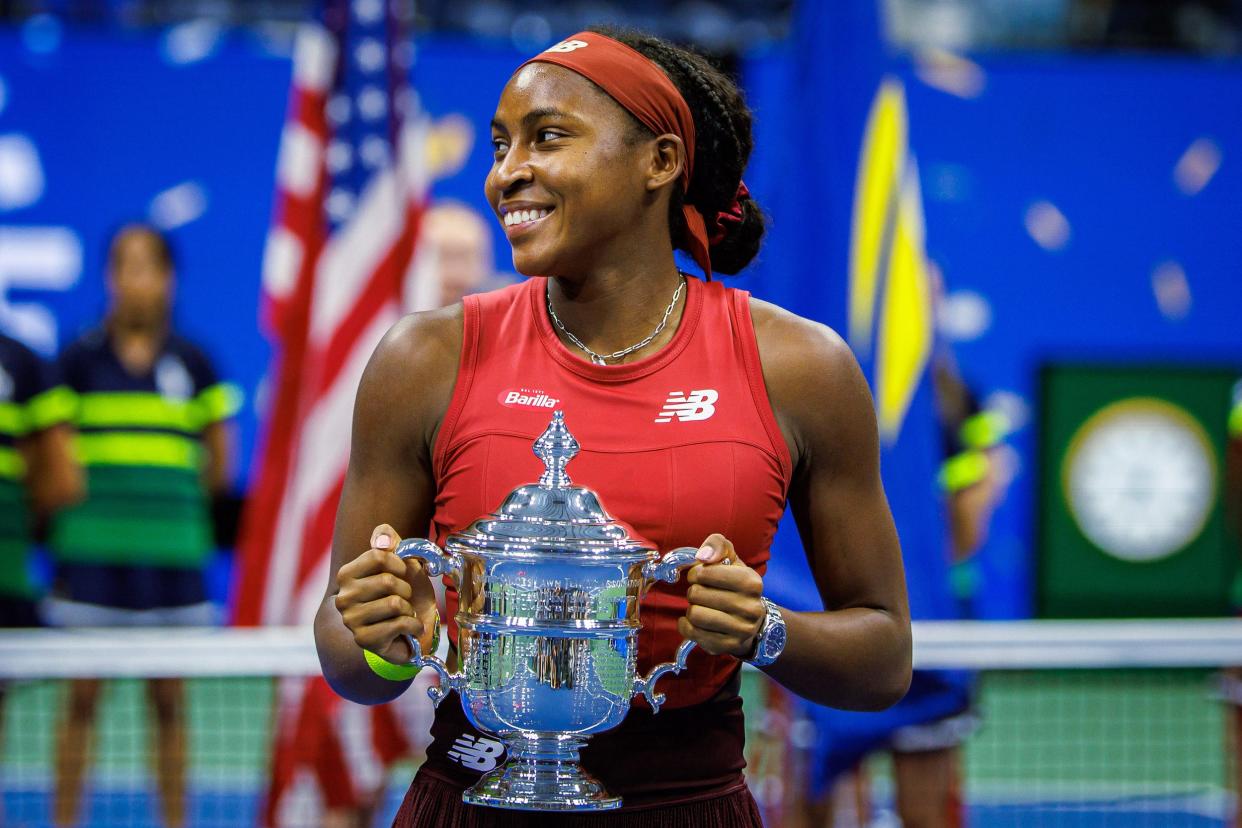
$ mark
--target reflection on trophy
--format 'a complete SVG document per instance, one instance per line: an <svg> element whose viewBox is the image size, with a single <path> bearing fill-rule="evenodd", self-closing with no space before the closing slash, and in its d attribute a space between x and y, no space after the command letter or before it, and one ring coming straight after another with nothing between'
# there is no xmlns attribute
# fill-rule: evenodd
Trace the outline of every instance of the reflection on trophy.
<svg viewBox="0 0 1242 828"><path fill-rule="evenodd" d="M523 810L593 811L619 807L621 802L579 766L579 751L591 735L614 728L625 718L632 696L642 693L657 713L665 697L654 689L661 675L682 670L694 642L683 641L673 661L656 666L646 677L635 676L640 597L656 579L675 583L681 569L695 562L696 548L682 547L660 558L656 550L636 539L626 526L607 515L594 492L572 484L564 469L580 448L558 411L533 448L546 467L538 483L513 489L496 512L481 518L464 531L450 535L443 550L425 539L401 541L397 555L422 558L430 575L451 574L461 595L457 619L462 670L451 674L438 658L423 655L414 639L412 664L436 669L442 686L427 691L437 706L451 688L458 690L466 715L477 729L495 734L505 743L509 760L462 794L467 803Z"/></svg>

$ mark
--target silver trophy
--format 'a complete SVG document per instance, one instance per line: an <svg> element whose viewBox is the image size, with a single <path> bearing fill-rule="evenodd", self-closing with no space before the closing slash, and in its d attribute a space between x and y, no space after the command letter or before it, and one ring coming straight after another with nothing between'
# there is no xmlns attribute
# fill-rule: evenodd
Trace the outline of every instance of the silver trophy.
<svg viewBox="0 0 1242 828"><path fill-rule="evenodd" d="M496 512L449 536L444 550L424 539L403 540L396 549L398 556L421 558L429 575L451 574L457 585L460 671L452 674L438 657L422 655L418 642L409 636L414 665L435 669L441 686L427 691L437 706L451 688L458 691L467 717L477 729L494 734L506 745L508 760L462 794L466 803L513 809L547 811L592 811L618 808L622 802L579 766L579 752L590 736L616 727L626 716L633 696L643 694L656 712L665 698L653 688L665 673L682 671L694 641L683 641L671 662L657 665L645 678L635 675L641 597L654 580L676 583L681 569L695 563L696 548L680 547L662 557L604 511L595 492L572 483L564 468L580 448L558 410L544 433L534 442L534 451L546 467L538 483L513 489Z"/></svg>

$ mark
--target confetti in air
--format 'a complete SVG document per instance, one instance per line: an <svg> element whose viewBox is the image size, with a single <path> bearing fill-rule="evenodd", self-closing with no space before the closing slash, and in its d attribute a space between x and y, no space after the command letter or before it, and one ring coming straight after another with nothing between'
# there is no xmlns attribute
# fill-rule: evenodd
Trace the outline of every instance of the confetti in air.
<svg viewBox="0 0 1242 828"><path fill-rule="evenodd" d="M163 230L172 230L198 219L206 211L208 202L207 196L200 182L187 181L161 192L152 199L149 209L149 215L152 222Z"/></svg>
<svg viewBox="0 0 1242 828"><path fill-rule="evenodd" d="M1003 389L992 392L988 395L984 403L985 410L998 412L1006 418L1010 432L1017 431L1024 428L1029 424L1031 417L1031 406L1024 396L1012 391Z"/></svg>
<svg viewBox="0 0 1242 828"><path fill-rule="evenodd" d="M1222 152L1218 144L1210 138L1199 138L1192 143L1183 154L1175 166L1173 173L1174 180L1180 191L1189 196L1197 195L1212 179L1222 164Z"/></svg>
<svg viewBox="0 0 1242 828"><path fill-rule="evenodd" d="M215 53L223 37L224 30L221 25L212 21L199 19L190 21L171 27L165 35L162 45L162 54L166 62L173 65L186 65L202 61Z"/></svg>
<svg viewBox="0 0 1242 828"><path fill-rule="evenodd" d="M1187 317L1192 307L1193 298L1184 268L1176 261L1166 261L1157 266L1153 271L1151 279L1152 287L1158 307L1163 316L1172 321L1179 321Z"/></svg>
<svg viewBox="0 0 1242 828"><path fill-rule="evenodd" d="M940 330L948 339L959 342L975 340L985 334L992 324L992 310L989 302L982 294L968 290L957 290L946 295L937 310L937 323Z"/></svg>
<svg viewBox="0 0 1242 828"><path fill-rule="evenodd" d="M971 99L979 97L986 87L986 74L978 64L958 54L942 49L933 48L921 51L915 58L915 71L918 78L924 83L929 86L964 99Z"/></svg>
<svg viewBox="0 0 1242 828"><path fill-rule="evenodd" d="M1039 246L1049 251L1059 251L1068 244L1071 234L1071 226L1065 215L1052 203L1043 200L1033 203L1027 210L1024 223L1028 233Z"/></svg>

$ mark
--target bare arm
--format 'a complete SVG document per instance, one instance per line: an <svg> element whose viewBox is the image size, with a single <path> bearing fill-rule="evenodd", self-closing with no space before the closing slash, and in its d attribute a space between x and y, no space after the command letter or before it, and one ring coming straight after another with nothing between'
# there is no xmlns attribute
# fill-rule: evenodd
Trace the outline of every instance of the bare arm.
<svg viewBox="0 0 1242 828"><path fill-rule="evenodd" d="M83 473L74 453L72 428L65 424L59 424L34 433L19 441L18 448L27 464L30 500L39 515L46 516L81 499L85 488Z"/></svg>
<svg viewBox="0 0 1242 828"><path fill-rule="evenodd" d="M869 389L849 348L831 330L761 302L752 303L765 382L795 465L789 501L826 611L804 612L781 610L787 626L787 643L781 658L763 670L798 695L827 706L863 710L883 709L899 700L908 689L911 673L911 645L909 615L899 543L880 479L877 427ZM706 541L716 551L707 565L694 567L689 575L691 606L682 630L711 652L747 657L762 619L761 580L746 566L715 564L724 557L736 558L728 540L716 535ZM714 604L712 616L694 604ZM714 632L696 628L696 615Z"/></svg>
<svg viewBox="0 0 1242 828"><path fill-rule="evenodd" d="M234 476L234 448L236 444L235 425L230 421L224 420L208 424L203 430L202 437L207 453L207 459L203 474L204 483L208 491L212 493L226 492L231 488Z"/></svg>
<svg viewBox="0 0 1242 828"><path fill-rule="evenodd" d="M900 545L880 480L879 445L874 407L868 386L849 348L834 333L817 324L794 319L771 307L756 310L756 326L769 392L788 440L795 448L795 475L789 501L826 611L815 613L783 612L788 626L788 644L781 658L766 671L798 694L837 707L860 709L885 708L900 699L908 688L911 672L910 623Z"/></svg>
<svg viewBox="0 0 1242 828"><path fill-rule="evenodd" d="M435 436L452 394L461 342L461 305L449 309L408 317L393 327L378 346L362 378L355 403L350 461L336 519L329 583L315 622L316 642L325 677L338 694L360 703L379 703L396 697L410 684L376 677L363 659L363 647L393 662L405 661L411 653L401 634L416 635L425 651L431 646L430 622L436 611L431 583L416 561L401 561L391 550L399 536L425 536L432 522L434 485L431 460ZM389 543L376 545L379 535L388 535Z"/></svg>

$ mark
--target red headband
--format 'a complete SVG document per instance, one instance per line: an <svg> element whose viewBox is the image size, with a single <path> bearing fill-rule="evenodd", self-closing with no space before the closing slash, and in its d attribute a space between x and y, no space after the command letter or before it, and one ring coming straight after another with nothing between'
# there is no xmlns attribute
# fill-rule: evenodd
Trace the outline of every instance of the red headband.
<svg viewBox="0 0 1242 828"><path fill-rule="evenodd" d="M523 63L518 70L533 62L551 63L571 70L592 81L656 135L673 134L681 138L686 150L687 158L681 181L683 192L688 191L694 164L695 140L695 124L687 102L666 74L654 63L634 49L606 36L590 32L580 32ZM708 229L703 215L693 205L683 204L683 211L689 235L688 250L707 278L711 278ZM724 224L734 223L741 214L740 205L736 202L713 219L712 240L717 241L725 235ZM739 196L745 194L745 185L739 185Z"/></svg>

